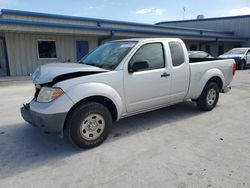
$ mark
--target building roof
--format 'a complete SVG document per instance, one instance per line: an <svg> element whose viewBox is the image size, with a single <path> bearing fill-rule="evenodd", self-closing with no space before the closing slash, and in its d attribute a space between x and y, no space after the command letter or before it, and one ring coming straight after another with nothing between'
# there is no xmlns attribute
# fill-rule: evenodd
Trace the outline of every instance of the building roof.
<svg viewBox="0 0 250 188"><path fill-rule="evenodd" d="M218 20L234 19L249 18L250 18L250 14L248 15L233 16L221 17L208 18L198 19L193 19L183 20L169 21L165 21L156 23L155 25L158 25L166 23L174 23L189 22L198 22L203 21Z"/></svg>
<svg viewBox="0 0 250 188"><path fill-rule="evenodd" d="M216 33L229 34L233 34L233 32L221 31L214 30L208 29L201 29L188 27L174 26L161 26L153 24L149 24L133 22L121 21L104 19L94 18L83 17L73 16L64 15L52 14L35 12L25 11L20 10L2 9L1 12L1 14L10 14L19 15L36 17L49 18L59 19L66 20L86 21L91 21L99 23L109 23L114 24L125 25L140 26L157 28L170 29L174 29L186 31L194 31L207 32Z"/></svg>
<svg viewBox="0 0 250 188"><path fill-rule="evenodd" d="M108 31L112 36L117 33L147 34L146 35L173 37L202 39L207 40L221 40L219 39L230 41L244 41L248 39L246 38L236 36L231 32L223 32L211 30L203 29L198 29L182 27L168 26L160 26L148 24L129 22L118 21L101 19L80 17L70 16L51 14L31 12L15 10L4 9L1 11L0 24L0 30L8 30L3 26L11 26L15 25L22 26L26 26L26 31L32 31L28 28L34 27L53 28L58 28L70 30L78 29L76 30L99 31ZM60 23L55 21L49 22L45 20L41 20L37 21L35 19L27 20L27 16L34 18L38 17L47 18L55 18L65 20L92 21L97 23L93 25L85 24L71 24L70 22L66 23ZM2 16L5 14L12 14L24 16L23 18L6 18ZM133 28L129 27L128 28L122 27L119 25L138 26ZM101 23L110 23L117 26L116 27L110 26ZM191 31L195 31L195 33L185 32L186 30ZM20 27L16 29L20 33ZM16 28L12 27L12 32Z"/></svg>
<svg viewBox="0 0 250 188"><path fill-rule="evenodd" d="M157 31L137 29L128 29L120 28L106 27L102 27L86 25L65 24L61 23L40 22L22 20L4 19L0 19L0 24L13 25L33 26L44 27L55 28L76 29L90 30L101 31L120 32L131 33L148 34L163 35L180 37L184 36L185 37L200 37L214 39L218 40L219 39L224 39L243 40L248 40L245 38L233 36L229 36L209 35L193 34L164 31Z"/></svg>

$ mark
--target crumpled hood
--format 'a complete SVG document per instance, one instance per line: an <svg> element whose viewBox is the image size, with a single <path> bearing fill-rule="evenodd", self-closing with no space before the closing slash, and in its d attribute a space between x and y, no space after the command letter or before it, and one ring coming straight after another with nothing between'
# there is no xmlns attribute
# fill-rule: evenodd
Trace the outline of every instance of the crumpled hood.
<svg viewBox="0 0 250 188"><path fill-rule="evenodd" d="M68 79L76 77L89 75L103 72L107 72L108 70L88 65L75 63L51 63L44 65L40 66L36 69L32 75L33 83L37 84L41 84L48 83L55 81L55 79L64 77Z"/></svg>

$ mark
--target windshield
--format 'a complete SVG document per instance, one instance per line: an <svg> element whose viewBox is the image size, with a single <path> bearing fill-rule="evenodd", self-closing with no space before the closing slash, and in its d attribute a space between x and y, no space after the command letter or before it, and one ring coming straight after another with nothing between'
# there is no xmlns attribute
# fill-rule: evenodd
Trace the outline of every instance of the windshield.
<svg viewBox="0 0 250 188"><path fill-rule="evenodd" d="M80 64L85 64L95 66L106 69L113 70L119 65L122 60L135 45L137 43L134 41L118 41L114 42L110 42L102 45L97 48L92 52L79 61Z"/></svg>
<svg viewBox="0 0 250 188"><path fill-rule="evenodd" d="M241 48L243 49L238 48L234 48L236 49L233 49L225 53L224 55L228 55L239 54L246 54L244 53L248 50L245 48Z"/></svg>

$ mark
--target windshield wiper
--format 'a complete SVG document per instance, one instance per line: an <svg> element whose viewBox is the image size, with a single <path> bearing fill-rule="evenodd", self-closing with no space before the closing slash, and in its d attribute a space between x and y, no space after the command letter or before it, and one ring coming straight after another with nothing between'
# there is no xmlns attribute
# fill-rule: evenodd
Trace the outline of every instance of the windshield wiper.
<svg viewBox="0 0 250 188"><path fill-rule="evenodd" d="M105 69L109 70L113 70L113 66L111 65L106 64L102 64L100 65L99 66L99 67Z"/></svg>
<svg viewBox="0 0 250 188"><path fill-rule="evenodd" d="M88 62L84 63L86 62L81 62L81 64L84 64L97 67L109 70L112 70L109 65L104 64L100 64L93 62L89 63L91 62Z"/></svg>
<svg viewBox="0 0 250 188"><path fill-rule="evenodd" d="M92 62L81 62L81 64L83 64L93 66L100 67L98 63Z"/></svg>

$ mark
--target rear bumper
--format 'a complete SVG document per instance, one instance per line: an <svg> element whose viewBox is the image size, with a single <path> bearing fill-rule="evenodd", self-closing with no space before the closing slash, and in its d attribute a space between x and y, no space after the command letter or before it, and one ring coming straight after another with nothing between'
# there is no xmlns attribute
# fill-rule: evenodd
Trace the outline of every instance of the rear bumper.
<svg viewBox="0 0 250 188"><path fill-rule="evenodd" d="M227 93L231 90L231 86L229 86L225 87L222 91L222 93Z"/></svg>
<svg viewBox="0 0 250 188"><path fill-rule="evenodd" d="M21 114L24 120L26 121L35 127L37 127L41 129L46 132L53 133L60 133L62 132L67 113L46 114L36 112L31 110L30 107L30 103L26 104L22 107L21 108Z"/></svg>

